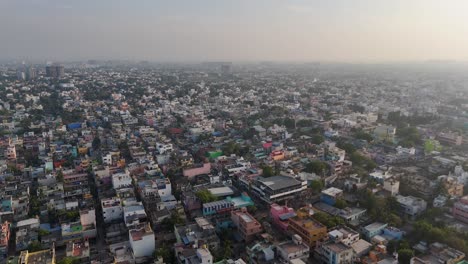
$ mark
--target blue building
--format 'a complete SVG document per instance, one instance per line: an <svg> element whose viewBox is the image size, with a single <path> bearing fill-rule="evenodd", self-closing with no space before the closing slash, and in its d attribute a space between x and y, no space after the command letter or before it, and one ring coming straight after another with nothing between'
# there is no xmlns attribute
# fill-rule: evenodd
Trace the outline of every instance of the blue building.
<svg viewBox="0 0 468 264"><path fill-rule="evenodd" d="M343 195L343 191L340 189L333 187L327 189L322 191L320 197L320 201L327 204L332 206L335 205L337 199L342 197Z"/></svg>

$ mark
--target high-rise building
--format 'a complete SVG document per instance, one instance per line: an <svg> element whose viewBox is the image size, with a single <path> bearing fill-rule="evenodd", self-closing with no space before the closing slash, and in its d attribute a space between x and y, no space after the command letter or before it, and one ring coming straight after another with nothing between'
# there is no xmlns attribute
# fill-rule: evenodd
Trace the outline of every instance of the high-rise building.
<svg viewBox="0 0 468 264"><path fill-rule="evenodd" d="M18 69L16 75L17 73L17 79L20 80L24 80L26 79L26 75L25 72L20 69Z"/></svg>
<svg viewBox="0 0 468 264"><path fill-rule="evenodd" d="M31 80L35 78L36 78L36 73L35 68L34 68L31 66L27 66L23 64L17 71L17 79L20 80Z"/></svg>
<svg viewBox="0 0 468 264"><path fill-rule="evenodd" d="M61 78L64 74L64 67L61 65L53 64L55 65L50 65L46 66L46 76L48 77L57 78Z"/></svg>
<svg viewBox="0 0 468 264"><path fill-rule="evenodd" d="M29 80L35 79L36 77L36 69L30 66L29 65L26 69L25 74L26 72L26 78Z"/></svg>

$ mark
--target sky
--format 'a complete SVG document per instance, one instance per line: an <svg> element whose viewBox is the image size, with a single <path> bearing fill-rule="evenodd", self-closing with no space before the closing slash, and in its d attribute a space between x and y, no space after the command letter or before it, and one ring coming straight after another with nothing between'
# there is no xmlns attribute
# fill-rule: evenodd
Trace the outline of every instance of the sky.
<svg viewBox="0 0 468 264"><path fill-rule="evenodd" d="M468 0L165 0L0 0L0 59L48 60L53 61L98 59L118 59L160 61L297 61L370 62L396 62L438 60L468 60Z"/></svg>

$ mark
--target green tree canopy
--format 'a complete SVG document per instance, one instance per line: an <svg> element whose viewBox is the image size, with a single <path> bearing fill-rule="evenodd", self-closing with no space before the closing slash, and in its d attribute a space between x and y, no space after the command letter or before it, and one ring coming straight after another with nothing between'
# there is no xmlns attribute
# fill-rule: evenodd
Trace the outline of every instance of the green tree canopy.
<svg viewBox="0 0 468 264"><path fill-rule="evenodd" d="M263 171L262 176L265 177L270 177L275 175L275 173L272 167L270 166L263 166L262 169Z"/></svg>
<svg viewBox="0 0 468 264"><path fill-rule="evenodd" d="M411 259L413 256L413 252L411 249L405 248L406 249L402 249L398 250L398 262L401 264L410 264L411 260Z"/></svg>
<svg viewBox="0 0 468 264"><path fill-rule="evenodd" d="M338 209L343 209L347 207L347 203L344 199L340 198L338 198L335 203L335 207L340 208Z"/></svg>
<svg viewBox="0 0 468 264"><path fill-rule="evenodd" d="M217 200L217 197L212 194L209 190L205 189L204 189L196 192L197 199L198 197L202 203L207 203L212 202Z"/></svg>
<svg viewBox="0 0 468 264"><path fill-rule="evenodd" d="M324 188L324 184L323 181L319 180L315 180L311 181L311 182L309 186L312 190L313 192L317 194L318 193Z"/></svg>
<svg viewBox="0 0 468 264"><path fill-rule="evenodd" d="M306 165L305 171L309 173L314 173L319 175L323 175L326 171L328 169L328 165L326 163L319 160L313 160Z"/></svg>

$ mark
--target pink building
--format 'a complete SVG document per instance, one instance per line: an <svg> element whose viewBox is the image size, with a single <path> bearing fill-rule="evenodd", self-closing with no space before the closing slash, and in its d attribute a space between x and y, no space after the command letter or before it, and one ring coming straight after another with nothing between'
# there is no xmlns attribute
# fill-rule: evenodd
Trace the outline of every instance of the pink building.
<svg viewBox="0 0 468 264"><path fill-rule="evenodd" d="M205 174L209 174L211 171L211 163L205 163L203 164L195 165L194 167L186 169L183 170L183 176L190 178L192 178L199 175Z"/></svg>
<svg viewBox="0 0 468 264"><path fill-rule="evenodd" d="M283 231L286 231L288 226L288 219L297 215L293 209L286 206L281 206L275 203L271 205L270 211L270 215L272 219L274 225L279 228Z"/></svg>
<svg viewBox="0 0 468 264"><path fill-rule="evenodd" d="M454 217L459 220L463 222L468 223L468 195L463 197L459 199L459 201L454 204L452 212Z"/></svg>

